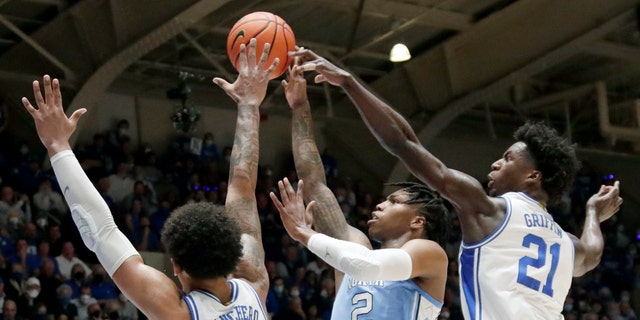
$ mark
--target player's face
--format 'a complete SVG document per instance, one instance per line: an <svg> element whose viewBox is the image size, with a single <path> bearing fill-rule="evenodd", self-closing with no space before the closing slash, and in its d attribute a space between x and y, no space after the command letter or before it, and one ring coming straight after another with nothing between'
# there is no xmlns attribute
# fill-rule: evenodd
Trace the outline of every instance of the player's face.
<svg viewBox="0 0 640 320"><path fill-rule="evenodd" d="M535 168L529 156L525 143L521 142L515 142L510 148L506 150L502 158L494 162L491 166L492 171L488 176L489 181L487 187L490 196L498 196L508 192L519 191L524 191L524 184L526 181L535 170Z"/></svg>
<svg viewBox="0 0 640 320"><path fill-rule="evenodd" d="M410 231L410 223L416 218L418 211L415 205L404 203L409 199L409 195L404 190L398 190L387 197L385 201L377 205L375 210L372 214L372 218L368 222L370 236L373 240L381 242L396 239Z"/></svg>

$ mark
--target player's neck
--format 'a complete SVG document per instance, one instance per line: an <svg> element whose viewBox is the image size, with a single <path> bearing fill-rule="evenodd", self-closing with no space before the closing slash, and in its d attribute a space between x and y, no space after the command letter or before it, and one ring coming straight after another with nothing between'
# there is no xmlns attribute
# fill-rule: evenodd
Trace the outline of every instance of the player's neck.
<svg viewBox="0 0 640 320"><path fill-rule="evenodd" d="M385 239L385 240L381 242L381 246L379 246L383 249L390 248L399 248L403 246L406 242L413 239L420 238L420 236L415 236L408 232L396 238L392 239Z"/></svg>
<svg viewBox="0 0 640 320"><path fill-rule="evenodd" d="M531 198L538 202L538 203L542 208L546 209L546 207L548 200L548 195L545 191L541 189L536 189L538 190L533 190L525 191L524 193L528 195Z"/></svg>
<svg viewBox="0 0 640 320"><path fill-rule="evenodd" d="M231 300L231 284L223 277L212 279L205 279L193 280L190 286L192 290L201 290L212 294L218 298L222 304L227 305Z"/></svg>

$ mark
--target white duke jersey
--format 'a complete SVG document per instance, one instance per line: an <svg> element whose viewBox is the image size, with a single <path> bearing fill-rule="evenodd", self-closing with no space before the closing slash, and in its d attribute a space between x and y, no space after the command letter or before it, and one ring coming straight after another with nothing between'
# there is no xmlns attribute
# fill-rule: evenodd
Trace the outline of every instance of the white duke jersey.
<svg viewBox="0 0 640 320"><path fill-rule="evenodd" d="M218 298L212 294L208 292L200 290L195 290L184 296L184 298L189 308L191 319L196 320L267 320L269 319L256 292L251 285L244 281L239 279L229 279L228 281L231 285L232 290L230 303L227 305L222 304Z"/></svg>
<svg viewBox="0 0 640 320"><path fill-rule="evenodd" d="M397 281L358 281L345 274L334 302L331 319L340 320L378 320L383 319L406 320L436 320L443 303L436 300L411 280Z"/></svg>
<svg viewBox="0 0 640 320"><path fill-rule="evenodd" d="M474 243L462 243L459 258L459 266L461 299L464 318L468 320L563 319L561 313L565 299L569 291L573 275L575 249L572 240L553 219L551 215L536 201L524 193L509 192L500 197L506 201L506 212L503 222L489 235L481 241Z"/></svg>

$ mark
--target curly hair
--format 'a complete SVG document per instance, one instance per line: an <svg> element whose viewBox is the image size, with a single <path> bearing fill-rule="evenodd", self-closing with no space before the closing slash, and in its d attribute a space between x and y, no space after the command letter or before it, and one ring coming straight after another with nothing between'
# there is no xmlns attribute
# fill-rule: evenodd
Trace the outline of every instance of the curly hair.
<svg viewBox="0 0 640 320"><path fill-rule="evenodd" d="M175 263L183 269L193 278L198 279L224 277L233 271L242 256L241 231L236 222L225 214L225 207L208 203L190 203L175 209L164 225L161 236L162 242L170 256L174 259Z"/></svg>
<svg viewBox="0 0 640 320"><path fill-rule="evenodd" d="M419 212L425 219L425 233L427 239L437 242L444 248L447 240L450 228L449 213L451 207L447 200L441 197L438 192L421 183L411 182L397 182L388 184L390 186L397 186L407 193L410 198L404 204L417 204L419 208Z"/></svg>
<svg viewBox="0 0 640 320"><path fill-rule="evenodd" d="M515 139L526 144L527 150L531 157L537 170L541 171L542 177L542 187L549 196L549 204L556 204L571 188L580 165L576 155L574 146L558 134L556 130L548 126L542 122L531 122L529 121L515 131L514 136Z"/></svg>

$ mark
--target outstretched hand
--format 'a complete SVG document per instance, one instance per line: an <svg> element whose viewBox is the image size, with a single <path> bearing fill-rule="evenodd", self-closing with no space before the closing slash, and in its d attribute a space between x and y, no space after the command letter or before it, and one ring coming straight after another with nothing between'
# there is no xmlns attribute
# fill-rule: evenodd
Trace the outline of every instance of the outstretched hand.
<svg viewBox="0 0 640 320"><path fill-rule="evenodd" d="M47 149L50 157L63 150L70 150L69 139L75 130L79 119L87 111L84 107L77 110L69 117L66 116L62 104L62 100L59 81L56 79L51 80L50 76L45 74L43 78L44 98L38 81L33 81L33 86L34 98L37 106L37 110L26 97L22 97L22 103L34 120L39 138L43 144Z"/></svg>
<svg viewBox="0 0 640 320"><path fill-rule="evenodd" d="M286 74L287 76L287 80L282 80L282 85L284 89L286 99L289 105L292 109L307 103L308 99L307 96L306 81L302 68L295 68L302 64L302 57L295 57L293 65L289 67Z"/></svg>
<svg viewBox="0 0 640 320"><path fill-rule="evenodd" d="M315 71L319 74L315 78L315 83L327 82L336 86L341 86L345 84L348 79L352 77L350 73L344 70L339 68L314 52L308 49L300 48L296 51L289 54L294 55L292 56L302 58L304 62L298 66L294 66L293 71L297 68L302 69L302 71Z"/></svg>
<svg viewBox="0 0 640 320"><path fill-rule="evenodd" d="M269 43L265 44L262 54L258 63L256 63L256 38L251 38L249 45L248 56L246 53L246 48L245 44L240 45L239 59L237 67L239 74L237 79L232 84L221 78L215 77L212 81L220 87L239 105L252 105L257 106L264 100L269 80L269 75L277 66L279 62L278 58L274 59L273 63L265 71L265 66L269 55L270 47Z"/></svg>
<svg viewBox="0 0 640 320"><path fill-rule="evenodd" d="M286 230L293 239L300 242L306 246L309 238L316 232L311 229L312 221L312 207L316 205L316 201L311 201L305 209L303 198L303 188L304 184L302 180L299 180L297 193L293 188L287 178L278 182L282 203L273 192L269 193L271 198L280 214L284 226Z"/></svg>
<svg viewBox="0 0 640 320"><path fill-rule="evenodd" d="M591 197L587 202L587 206L593 206L596 210L598 217L599 222L602 222L608 219L618 212L622 203L623 203L623 199L619 195L619 181L615 181L614 186L608 186L602 185L599 191Z"/></svg>

